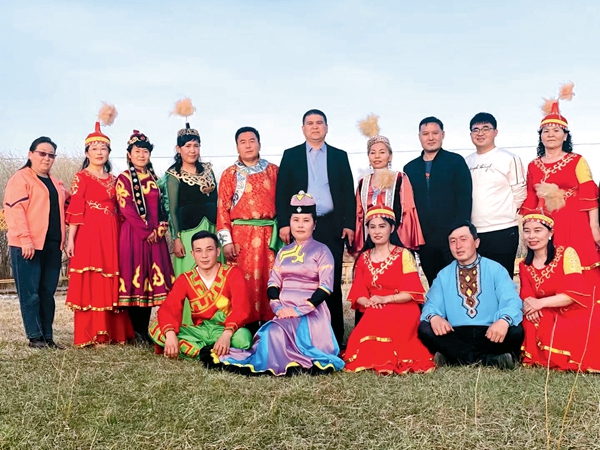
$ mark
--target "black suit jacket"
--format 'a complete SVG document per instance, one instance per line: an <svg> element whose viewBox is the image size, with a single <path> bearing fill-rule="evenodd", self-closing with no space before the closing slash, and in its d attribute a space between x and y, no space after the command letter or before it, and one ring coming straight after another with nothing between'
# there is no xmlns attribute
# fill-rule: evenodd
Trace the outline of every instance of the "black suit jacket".
<svg viewBox="0 0 600 450"><path fill-rule="evenodd" d="M343 228L354 229L356 218L356 204L353 180L347 153L327 144L327 170L329 183L334 209L333 213L338 230L331 230L336 233ZM277 218L279 227L289 226L291 212L290 201L292 196L302 190L306 192L308 184L308 164L306 154L306 142L295 147L285 150L279 168L276 191L276 206Z"/></svg>
<svg viewBox="0 0 600 450"><path fill-rule="evenodd" d="M472 200L472 181L470 171L463 156L441 149L433 159L428 190L423 157L424 152L419 156L405 165L404 171L408 176L413 187L415 204L426 243L447 243L448 229L456 221L471 220Z"/></svg>

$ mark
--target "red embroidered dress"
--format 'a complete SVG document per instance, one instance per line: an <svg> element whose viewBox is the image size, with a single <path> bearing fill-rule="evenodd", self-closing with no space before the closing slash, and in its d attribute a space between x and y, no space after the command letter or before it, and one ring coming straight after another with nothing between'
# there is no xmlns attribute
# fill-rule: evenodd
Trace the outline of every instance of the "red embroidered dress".
<svg viewBox="0 0 600 450"><path fill-rule="evenodd" d="M590 169L585 159L580 155L573 153L568 153L559 161L545 165L539 157L529 164L527 178L527 197L519 213L523 215L534 212L539 212L542 207L546 209L544 199L538 198L535 187L542 182L556 184L564 193L565 205L561 208L550 212L555 222L554 233L555 245L568 246L574 248L579 256L585 273L596 267L600 266L600 254L594 241L589 223L589 211L598 207L598 188L593 180ZM586 274L589 283L597 284L600 279L600 273L596 269L590 277Z"/></svg>
<svg viewBox="0 0 600 450"><path fill-rule="evenodd" d="M582 268L576 251L572 248L557 247L554 259L541 270L521 262L519 274L521 286L520 295L523 300L529 297L540 298L561 294L568 295L574 302L566 307L554 308L545 308L541 310L542 316L538 325L531 322L524 317L523 322L525 337L522 348L524 365L529 366L537 365L560 370L578 370L580 361L582 371L600 371L600 349L598 345L600 337L600 306L593 302L585 280L582 274ZM587 340L587 348L584 354Z"/></svg>
<svg viewBox="0 0 600 450"><path fill-rule="evenodd" d="M121 343L133 338L133 331L128 314L119 310L117 306L118 300L119 268L117 246L119 241L117 208L115 190L116 177L111 174L105 179L100 179L85 169L75 175L71 188L71 201L66 214L67 223L78 225L75 240L74 256L69 260L69 283L66 301L67 306L75 311L74 324L74 345L79 346L114 342Z"/></svg>
<svg viewBox="0 0 600 450"><path fill-rule="evenodd" d="M354 280L348 298L353 308L363 311L364 315L348 339L345 362L345 370L356 372L369 369L381 373L390 373L427 372L435 367L430 353L417 337L417 331L420 321L420 310L418 304L424 302L424 290L418 274L416 262L409 250L395 246L391 253L385 261L378 263L370 261L370 250L362 253L356 263ZM387 303L381 309L371 308L364 308L356 303L359 298L364 297L369 298L375 295L387 296L398 293L410 293L413 300L403 303Z"/></svg>

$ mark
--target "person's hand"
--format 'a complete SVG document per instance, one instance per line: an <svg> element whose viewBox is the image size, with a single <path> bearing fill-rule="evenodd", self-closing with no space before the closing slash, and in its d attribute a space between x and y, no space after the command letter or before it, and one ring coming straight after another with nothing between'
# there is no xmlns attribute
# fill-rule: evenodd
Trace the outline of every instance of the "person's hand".
<svg viewBox="0 0 600 450"><path fill-rule="evenodd" d="M26 244L21 247L21 253L23 258L27 260L32 260L35 254L35 248L33 244L29 243L30 244Z"/></svg>
<svg viewBox="0 0 600 450"><path fill-rule="evenodd" d="M509 326L508 322L503 319L500 319L495 322L489 326L485 336L491 341L495 343L502 343L504 340L508 330Z"/></svg>
<svg viewBox="0 0 600 450"><path fill-rule="evenodd" d="M75 247L74 243L72 239L69 239L66 246L65 250L67 257L72 258L74 255L74 247Z"/></svg>
<svg viewBox="0 0 600 450"><path fill-rule="evenodd" d="M435 335L440 336L445 335L453 331L453 328L448 321L440 316L436 315L430 319L430 324Z"/></svg>
<svg viewBox="0 0 600 450"><path fill-rule="evenodd" d="M279 318L288 318L299 317L297 312L296 312L294 308L288 307L284 307L286 308L282 308L277 311L276 316Z"/></svg>
<svg viewBox="0 0 600 450"><path fill-rule="evenodd" d="M180 258L184 258L185 256L185 249L182 243L180 238L176 238L174 242L174 253L176 257Z"/></svg>
<svg viewBox="0 0 600 450"><path fill-rule="evenodd" d="M227 244L223 247L223 251L227 260L232 262L236 260L237 254L234 243L229 243L231 244Z"/></svg>
<svg viewBox="0 0 600 450"><path fill-rule="evenodd" d="M148 243L152 244L156 243L158 239L158 235L157 230L153 230L150 234L146 239Z"/></svg>
<svg viewBox="0 0 600 450"><path fill-rule="evenodd" d="M288 226L280 228L279 232L279 236L280 238L286 245L290 243L291 235L290 227Z"/></svg>
<svg viewBox="0 0 600 450"><path fill-rule="evenodd" d="M232 335L233 335L233 331L229 329L225 329L222 334L217 340L214 345L213 348L214 353L218 356L222 356L228 353L230 348L230 344Z"/></svg>
<svg viewBox="0 0 600 450"><path fill-rule="evenodd" d="M167 331L165 338L164 355L169 358L177 358L179 354L179 346L178 339L176 333L172 330Z"/></svg>
<svg viewBox="0 0 600 450"><path fill-rule="evenodd" d="M352 245L354 238L354 234L356 233L352 230L344 227L341 238L343 238L341 239L347 238L350 245Z"/></svg>
<svg viewBox="0 0 600 450"><path fill-rule="evenodd" d="M541 311L536 311L526 315L525 318L531 322L535 324L538 324L540 321L541 317L543 317L543 315Z"/></svg>
<svg viewBox="0 0 600 450"><path fill-rule="evenodd" d="M596 226L592 226L591 229L593 238L597 246L600 247L600 227Z"/></svg>
<svg viewBox="0 0 600 450"><path fill-rule="evenodd" d="M543 307L543 303L542 303L541 299L537 299L533 297L527 297L527 298L523 300L523 309L522 307L523 312L526 316L534 312L540 311Z"/></svg>
<svg viewBox="0 0 600 450"><path fill-rule="evenodd" d="M387 298L387 296L383 296L375 295L371 297L368 300L366 307L370 307L378 309L384 308L382 307L389 302Z"/></svg>

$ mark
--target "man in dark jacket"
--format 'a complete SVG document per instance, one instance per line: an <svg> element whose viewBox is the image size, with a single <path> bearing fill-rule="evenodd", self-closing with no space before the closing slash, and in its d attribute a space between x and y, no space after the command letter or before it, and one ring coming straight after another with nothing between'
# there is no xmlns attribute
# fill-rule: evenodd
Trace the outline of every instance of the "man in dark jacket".
<svg viewBox="0 0 600 450"><path fill-rule="evenodd" d="M309 110L304 114L302 130L307 142L284 151L277 178L276 199L277 219L280 230L280 237L287 244L291 240L289 223L291 212L290 205L290 198L301 190L311 194L316 202L317 220L316 228L313 235L314 239L327 245L334 257L335 269L334 290L327 300L327 304L330 311L332 327L339 345L343 344L344 331L341 282L344 241L348 244L353 242L356 217L356 205L353 180L347 153L325 143L325 137L328 130L327 119L324 113L318 110Z"/></svg>
<svg viewBox="0 0 600 450"><path fill-rule="evenodd" d="M423 150L420 156L406 164L404 171L408 176L413 186L415 203L426 244L420 247L419 254L422 267L430 286L440 270L453 261L449 248L447 238L449 224L471 219L472 203L472 181L470 171L463 157L457 154L441 149L444 136L443 123L435 117L427 117L419 123L419 137Z"/></svg>

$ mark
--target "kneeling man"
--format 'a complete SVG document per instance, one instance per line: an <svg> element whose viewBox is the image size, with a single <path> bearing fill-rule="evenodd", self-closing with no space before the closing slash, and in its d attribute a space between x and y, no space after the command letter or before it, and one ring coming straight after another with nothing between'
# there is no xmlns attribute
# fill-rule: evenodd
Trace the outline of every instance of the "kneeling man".
<svg viewBox="0 0 600 450"><path fill-rule="evenodd" d="M218 355L228 354L230 347L246 349L252 345L252 334L244 327L250 316L250 305L243 275L239 268L216 262L220 252L217 236L207 231L200 231L192 236L192 252L196 265L193 270L183 273L178 277L164 302L159 308L156 321L149 326L149 333L156 345L157 353L162 353L163 349L166 357L175 358L179 355L188 358L197 358L202 348L214 344L213 351ZM193 325L182 325L183 304L187 297L189 300Z"/></svg>
<svg viewBox="0 0 600 450"><path fill-rule="evenodd" d="M455 261L440 271L427 295L427 299L423 308L418 333L421 340L434 356L434 361L437 365L450 364L469 364L476 363L503 368L514 368L524 336L522 324L522 304L515 285L505 268L496 262L478 255L477 250L479 243L476 227L467 220L452 227L449 237L449 246Z"/></svg>

